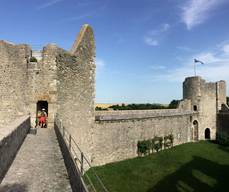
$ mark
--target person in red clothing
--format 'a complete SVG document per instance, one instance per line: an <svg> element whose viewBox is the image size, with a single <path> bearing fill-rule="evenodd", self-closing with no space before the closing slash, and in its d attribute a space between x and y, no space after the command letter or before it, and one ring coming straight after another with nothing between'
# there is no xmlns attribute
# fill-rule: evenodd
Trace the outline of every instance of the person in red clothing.
<svg viewBox="0 0 229 192"><path fill-rule="evenodd" d="M42 109L41 115L39 119L39 126L41 126L41 128L47 127L46 123L47 113L46 114L45 109Z"/></svg>
<svg viewBox="0 0 229 192"><path fill-rule="evenodd" d="M41 116L40 119L39 124L40 122L41 128L42 128L46 127L45 126L46 119L45 116Z"/></svg>

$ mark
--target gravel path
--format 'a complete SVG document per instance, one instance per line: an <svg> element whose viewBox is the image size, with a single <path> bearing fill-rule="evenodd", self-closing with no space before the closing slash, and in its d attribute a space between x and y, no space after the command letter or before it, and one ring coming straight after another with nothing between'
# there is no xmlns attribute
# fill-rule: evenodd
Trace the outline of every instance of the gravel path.
<svg viewBox="0 0 229 192"><path fill-rule="evenodd" d="M38 129L37 135L28 134L15 159L2 182L0 186L0 192L64 192L68 192L72 191L70 185L67 173L64 162L57 140L54 129Z"/></svg>

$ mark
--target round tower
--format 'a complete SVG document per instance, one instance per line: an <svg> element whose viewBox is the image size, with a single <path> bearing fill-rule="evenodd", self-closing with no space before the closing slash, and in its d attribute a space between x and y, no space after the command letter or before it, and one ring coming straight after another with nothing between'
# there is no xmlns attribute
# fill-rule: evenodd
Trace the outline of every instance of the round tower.
<svg viewBox="0 0 229 192"><path fill-rule="evenodd" d="M200 106L201 88L201 81L203 81L200 76L195 76L193 77L187 77L183 83L183 99L187 99L191 100L191 104L192 108L191 110L198 111Z"/></svg>

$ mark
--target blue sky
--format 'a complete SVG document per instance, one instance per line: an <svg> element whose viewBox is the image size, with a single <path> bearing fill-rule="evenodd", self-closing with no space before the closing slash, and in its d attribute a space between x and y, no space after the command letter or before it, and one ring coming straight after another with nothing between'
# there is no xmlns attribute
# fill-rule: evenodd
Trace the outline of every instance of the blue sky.
<svg viewBox="0 0 229 192"><path fill-rule="evenodd" d="M95 34L97 58L96 91L96 102L109 103L147 103L168 103L173 99L182 99L182 82L186 76L193 76L193 59L197 58L205 63L204 65L197 64L197 74L209 81L214 81L223 79L229 82L229 1L225 0L19 0L0 0L0 38L16 43L28 43L36 50L49 43L55 43L66 50L70 49L81 26L86 23L92 26Z"/></svg>

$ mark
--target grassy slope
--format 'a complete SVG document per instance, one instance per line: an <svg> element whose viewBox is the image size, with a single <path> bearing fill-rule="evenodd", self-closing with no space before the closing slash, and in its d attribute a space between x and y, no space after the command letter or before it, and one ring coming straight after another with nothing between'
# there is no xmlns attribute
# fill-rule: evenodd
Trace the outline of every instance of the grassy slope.
<svg viewBox="0 0 229 192"><path fill-rule="evenodd" d="M229 191L229 148L208 142L201 142L197 143L190 143L177 146L171 149L162 151L156 154L145 157L136 158L106 165L104 166L94 168L98 174L106 185L110 192L150 192L157 191L161 192L176 191L196 191L200 192L207 191Z"/></svg>

